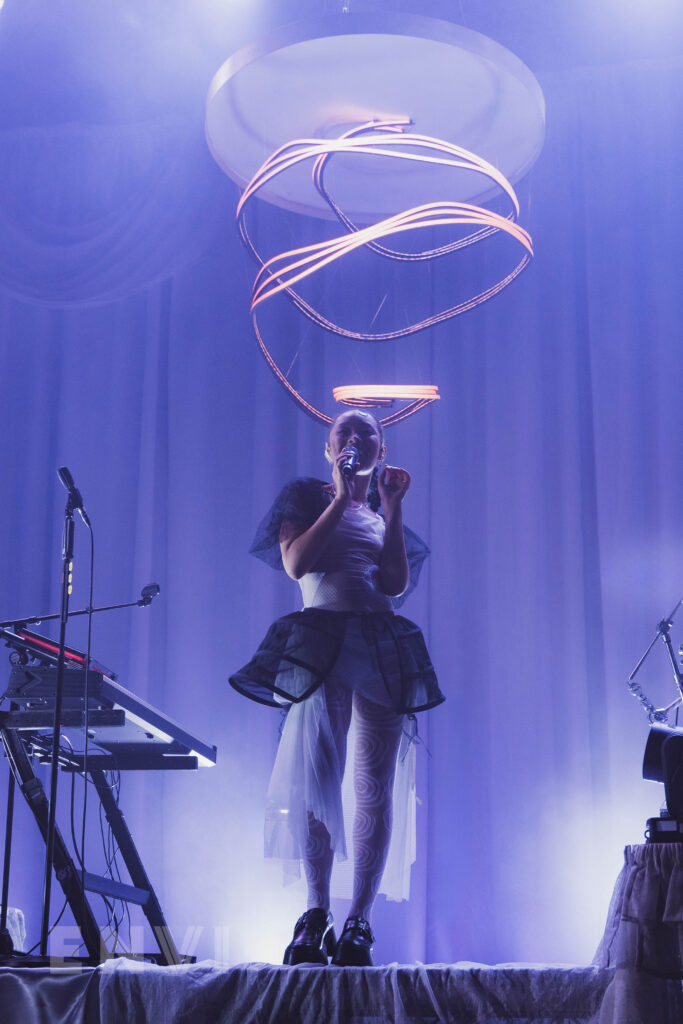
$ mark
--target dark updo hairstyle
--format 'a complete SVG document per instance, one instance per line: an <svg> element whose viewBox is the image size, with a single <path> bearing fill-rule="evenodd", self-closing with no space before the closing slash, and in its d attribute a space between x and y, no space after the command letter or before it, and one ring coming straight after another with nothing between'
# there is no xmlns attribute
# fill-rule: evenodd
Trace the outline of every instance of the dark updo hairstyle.
<svg viewBox="0 0 683 1024"><path fill-rule="evenodd" d="M379 512L381 505L381 500L378 487L378 480L379 472L378 465L374 467L368 491L368 506L375 512Z"/></svg>
<svg viewBox="0 0 683 1024"><path fill-rule="evenodd" d="M378 487L379 467L376 465L373 470L368 491L368 505L373 511L378 512L381 505L381 500ZM347 408L335 418L330 425L329 431L331 431L338 418L348 412L354 412L372 419L378 431L380 439L380 447L384 447L384 432L380 421L371 413L364 409L356 408Z"/></svg>

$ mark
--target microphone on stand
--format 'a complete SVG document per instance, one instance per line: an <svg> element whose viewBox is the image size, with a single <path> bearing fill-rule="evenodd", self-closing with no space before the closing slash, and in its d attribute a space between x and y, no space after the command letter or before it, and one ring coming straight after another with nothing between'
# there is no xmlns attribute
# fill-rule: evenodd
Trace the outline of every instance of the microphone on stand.
<svg viewBox="0 0 683 1024"><path fill-rule="evenodd" d="M153 583L143 586L140 599L137 602L138 606L145 607L149 606L154 598L160 593L160 588L158 584Z"/></svg>
<svg viewBox="0 0 683 1024"><path fill-rule="evenodd" d="M354 445L348 445L341 451L345 457L341 464L341 473L345 476L352 476L357 470L359 462L359 451Z"/></svg>
<svg viewBox="0 0 683 1024"><path fill-rule="evenodd" d="M89 518L83 504L83 499L79 490L76 486L68 467L62 467L58 469L58 475L61 482L69 494L69 500L72 510L78 510L86 526L90 526Z"/></svg>

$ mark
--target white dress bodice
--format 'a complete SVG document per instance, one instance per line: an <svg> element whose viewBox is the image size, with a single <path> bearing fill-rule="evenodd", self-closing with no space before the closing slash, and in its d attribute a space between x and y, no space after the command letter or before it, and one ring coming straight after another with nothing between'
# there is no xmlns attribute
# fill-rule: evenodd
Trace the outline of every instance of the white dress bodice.
<svg viewBox="0 0 683 1024"><path fill-rule="evenodd" d="M335 611L358 612L381 612L392 611L391 599L379 589L377 581L379 562L383 547L385 526L383 518L364 505L349 504L345 509L334 533L314 569L299 580L305 608L317 608Z"/></svg>

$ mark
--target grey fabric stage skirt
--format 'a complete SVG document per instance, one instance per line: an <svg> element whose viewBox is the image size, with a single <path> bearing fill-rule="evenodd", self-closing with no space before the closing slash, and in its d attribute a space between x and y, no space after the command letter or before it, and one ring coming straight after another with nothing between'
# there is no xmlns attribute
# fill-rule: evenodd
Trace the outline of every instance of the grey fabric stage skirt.
<svg viewBox="0 0 683 1024"><path fill-rule="evenodd" d="M343 1024L364 1021L416 1024L427 1021L461 1024L484 1021L494 1024L634 1024L679 1024L682 998L660 979L624 978L610 969L513 964L488 967L479 964L399 965L372 968L276 967L264 964L246 964L230 968L208 961L186 966L162 967L121 959L75 974L58 970L0 969L0 995L3 1024L145 1024L236 1024ZM621 1002L616 992L639 983L643 1016L633 1016L634 1004Z"/></svg>

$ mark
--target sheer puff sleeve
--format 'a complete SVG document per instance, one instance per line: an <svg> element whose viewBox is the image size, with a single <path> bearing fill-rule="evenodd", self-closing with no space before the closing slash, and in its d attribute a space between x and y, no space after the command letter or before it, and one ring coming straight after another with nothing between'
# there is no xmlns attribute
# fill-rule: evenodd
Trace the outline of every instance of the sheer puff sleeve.
<svg viewBox="0 0 683 1024"><path fill-rule="evenodd" d="M290 524L302 532L309 528L323 512L330 500L324 481L308 477L292 480L283 487L274 502L257 528L250 552L274 569L284 570L280 549L280 532L283 525Z"/></svg>
<svg viewBox="0 0 683 1024"><path fill-rule="evenodd" d="M422 567L425 560L431 552L427 544L412 530L404 525L404 536L409 572L409 581L407 589L399 596L392 599L392 603L395 608L399 608L417 586Z"/></svg>

